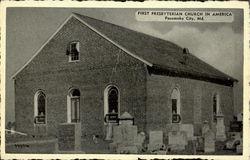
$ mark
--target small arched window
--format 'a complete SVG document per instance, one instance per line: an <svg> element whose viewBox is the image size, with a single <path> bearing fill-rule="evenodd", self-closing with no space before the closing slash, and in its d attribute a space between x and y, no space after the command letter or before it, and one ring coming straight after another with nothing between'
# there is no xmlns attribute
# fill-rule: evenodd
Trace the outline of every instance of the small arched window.
<svg viewBox="0 0 250 160"><path fill-rule="evenodd" d="M76 123L80 122L80 91L77 89L71 89L68 96L68 122L71 123Z"/></svg>
<svg viewBox="0 0 250 160"><path fill-rule="evenodd" d="M105 120L109 122L109 120L114 121L114 123L117 119L115 118L118 118L120 110L119 112L119 91L117 87L112 85L110 86L109 86L105 89L104 94L104 117L108 119ZM111 116L110 116L107 118L108 115L113 115ZM113 117L114 119L111 118Z"/></svg>
<svg viewBox="0 0 250 160"><path fill-rule="evenodd" d="M175 123L179 123L181 120L181 115L180 117L181 110L180 112L181 108L180 95L179 89L177 88L173 89L173 90L171 94L171 101L172 117L172 122Z"/></svg>
<svg viewBox="0 0 250 160"><path fill-rule="evenodd" d="M46 96L44 92L43 91L39 91L37 92L36 93L34 99L34 123L37 124L46 124Z"/></svg>
<svg viewBox="0 0 250 160"><path fill-rule="evenodd" d="M67 48L67 54L69 57L69 62L79 61L80 53L80 43L77 41L72 41L74 42L70 42Z"/></svg>

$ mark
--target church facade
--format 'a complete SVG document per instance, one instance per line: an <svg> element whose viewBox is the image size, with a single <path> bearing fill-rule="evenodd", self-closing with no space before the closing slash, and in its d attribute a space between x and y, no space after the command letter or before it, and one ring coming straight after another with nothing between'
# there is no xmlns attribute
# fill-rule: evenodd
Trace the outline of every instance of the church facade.
<svg viewBox="0 0 250 160"><path fill-rule="evenodd" d="M196 135L201 134L202 123L207 120L212 127L216 122L216 116L220 114L224 115L226 130L229 130L229 123L233 118L233 87L237 80L221 72L189 53L188 48L182 48L176 44L99 20L73 13L37 52L34 57L13 76L15 83L15 112L17 131L32 134L57 135L58 125L62 123L81 123L82 137L96 135L105 136L107 123L116 123L122 114L128 111L134 118L134 124L138 126L138 131L162 130L167 133L169 124L192 124Z"/></svg>

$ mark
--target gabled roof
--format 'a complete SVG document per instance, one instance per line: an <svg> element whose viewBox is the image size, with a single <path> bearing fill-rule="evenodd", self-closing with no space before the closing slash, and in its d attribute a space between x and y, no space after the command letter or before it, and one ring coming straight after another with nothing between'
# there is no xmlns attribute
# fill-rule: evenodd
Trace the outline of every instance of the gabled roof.
<svg viewBox="0 0 250 160"><path fill-rule="evenodd" d="M183 53L184 49L177 45L171 42L132 30L113 24L82 15L74 13L59 27L60 28L72 17L74 17L87 26L92 30L124 51L131 56L141 61L147 65L150 73L163 75L183 77L208 81L220 84L232 86L234 81L238 81L237 80L216 69L210 65L199 59L195 56L190 53ZM50 40L56 33L37 51L39 52ZM57 33L60 30L58 28ZM17 73L13 76L15 77Z"/></svg>
<svg viewBox="0 0 250 160"><path fill-rule="evenodd" d="M206 63L190 53L183 53L184 48L181 47L171 42L135 31L116 25L79 14L73 13L78 17L85 22L110 39L145 61L151 63L151 73L157 74L178 76L183 77L187 77L201 80L210 81L216 83L229 85L237 80L216 69L210 65Z"/></svg>

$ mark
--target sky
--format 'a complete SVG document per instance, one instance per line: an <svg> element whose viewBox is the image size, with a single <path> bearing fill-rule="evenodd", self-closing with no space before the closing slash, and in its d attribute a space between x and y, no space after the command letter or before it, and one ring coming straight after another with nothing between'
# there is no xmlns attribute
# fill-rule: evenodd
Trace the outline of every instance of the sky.
<svg viewBox="0 0 250 160"><path fill-rule="evenodd" d="M197 9L195 10L218 11L231 11L234 15L234 21L231 23L207 23L167 22L146 22L136 21L135 14L138 9L130 8L132 9L121 8L117 9L105 8L7 8L6 27L6 122L15 120L14 113L14 82L10 77L30 59L36 52L56 30L72 12L78 13L125 27L173 42L182 47L188 48L191 53L223 72L239 80L235 87L235 111L236 113L242 110L242 100L243 52L243 10L237 9ZM167 11L174 9L156 9ZM181 9L186 11L192 9Z"/></svg>

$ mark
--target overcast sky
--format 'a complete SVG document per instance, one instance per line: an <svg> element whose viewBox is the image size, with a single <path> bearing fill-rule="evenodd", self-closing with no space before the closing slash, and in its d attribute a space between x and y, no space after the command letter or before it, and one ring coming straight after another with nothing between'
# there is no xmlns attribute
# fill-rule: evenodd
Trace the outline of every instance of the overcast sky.
<svg viewBox="0 0 250 160"><path fill-rule="evenodd" d="M109 22L161 38L171 41L183 47L189 48L190 52L211 65L239 80L239 82L236 88L237 95L235 105L242 107L242 102L240 98L242 95L242 69L243 47L243 11L238 9L229 10L234 13L234 21L231 23L193 23L157 22L138 22L135 18L135 13L138 9L100 9L91 8L85 9L47 8L8 8L7 11L6 51L7 55L6 60L6 81L7 85L6 102L6 115L7 121L14 121L14 91L13 82L10 78L18 69L22 67L43 44L56 30L72 12L74 12ZM213 9L213 11L220 11L217 9ZM230 11L226 9L222 11Z"/></svg>

